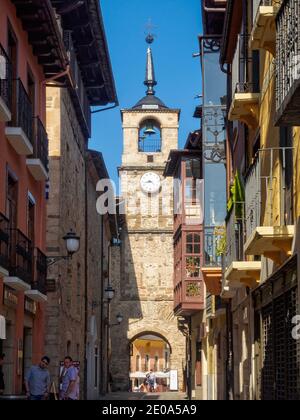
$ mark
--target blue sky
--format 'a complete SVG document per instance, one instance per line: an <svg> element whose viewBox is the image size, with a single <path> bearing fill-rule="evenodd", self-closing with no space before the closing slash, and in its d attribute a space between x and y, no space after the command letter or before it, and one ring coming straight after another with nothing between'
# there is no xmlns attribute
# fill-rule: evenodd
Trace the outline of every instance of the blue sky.
<svg viewBox="0 0 300 420"><path fill-rule="evenodd" d="M145 94L146 88L143 84L145 75L147 45L145 41L146 26L150 17L156 27L154 31L157 35L153 48L154 63L157 81L156 94L167 106L182 109L179 136L179 146L183 146L189 132L199 128L199 120L193 118L194 107L199 104L199 99L193 99L197 94L201 94L201 72L199 59L192 58L192 54L199 51L197 36L202 32L201 15L201 0L100 0L101 5L120 107L113 110L93 115L93 133L89 147L102 152L111 178L117 183L117 167L121 164L122 144L122 130L120 109L133 107Z"/></svg>

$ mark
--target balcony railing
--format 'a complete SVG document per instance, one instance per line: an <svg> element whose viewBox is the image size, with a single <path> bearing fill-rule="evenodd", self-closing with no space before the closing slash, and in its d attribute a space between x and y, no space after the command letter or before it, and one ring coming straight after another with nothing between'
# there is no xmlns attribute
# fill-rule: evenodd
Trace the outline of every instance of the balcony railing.
<svg viewBox="0 0 300 420"><path fill-rule="evenodd" d="M282 226L286 224L287 207L289 199L287 197L287 182L289 177L293 184L292 175L288 175L291 170L286 163L290 162L290 156L293 149L289 147L286 148L275 148L263 149L259 151L255 161L251 167L246 177L245 198L246 238L248 239L256 228L260 226Z"/></svg>
<svg viewBox="0 0 300 420"><path fill-rule="evenodd" d="M150 153L156 153L161 152L161 139L154 139L148 138L150 139L144 139L140 140L138 146L138 150L139 152Z"/></svg>
<svg viewBox="0 0 300 420"><path fill-rule="evenodd" d="M236 86L235 93L255 93L259 92L259 89L255 85L254 83L244 82L238 82Z"/></svg>
<svg viewBox="0 0 300 420"><path fill-rule="evenodd" d="M41 252L38 248L36 248L35 253L35 270L34 279L32 285L32 289L37 290L43 294L46 294L47 271L47 259L46 255Z"/></svg>
<svg viewBox="0 0 300 420"><path fill-rule="evenodd" d="M33 274L33 260L32 243L20 230L16 229L11 229L10 255L10 265L9 270L10 276L19 278L31 286Z"/></svg>
<svg viewBox="0 0 300 420"><path fill-rule="evenodd" d="M7 270L9 270L9 237L10 239L9 223L8 219L2 214L0 212L0 266L1 266Z"/></svg>
<svg viewBox="0 0 300 420"><path fill-rule="evenodd" d="M12 67L9 58L1 44L0 45L0 96L9 110L11 111L12 101Z"/></svg>
<svg viewBox="0 0 300 420"><path fill-rule="evenodd" d="M81 75L81 72L79 67L75 50L73 43L71 31L64 31L64 43L69 57L69 61L71 76L73 80L73 88L71 91L72 96L75 93L77 101L76 111L80 112L80 120L84 123L86 132L91 133L91 113L89 100L83 82Z"/></svg>
<svg viewBox="0 0 300 420"><path fill-rule="evenodd" d="M222 267L222 261L225 245L225 226L217 226L215 227L205 227L204 245L205 253L205 267Z"/></svg>
<svg viewBox="0 0 300 420"><path fill-rule="evenodd" d="M226 252L225 265L227 269L234 261L243 261L244 257L245 226L245 203L241 202L239 203L235 203L230 212L227 218L226 231Z"/></svg>
<svg viewBox="0 0 300 420"><path fill-rule="evenodd" d="M43 164L45 169L47 170L48 166L48 136L46 131L41 121L37 116L35 119L34 117L34 154L31 158L40 159L41 163Z"/></svg>
<svg viewBox="0 0 300 420"><path fill-rule="evenodd" d="M299 19L300 13L300 4L298 0L284 0L276 18L277 35L276 44L276 99L277 121L279 125L299 126L300 98L300 23Z"/></svg>
<svg viewBox="0 0 300 420"><path fill-rule="evenodd" d="M8 124L13 127L18 127L22 128L28 139L33 144L33 126L32 122L33 120L33 116L32 105L29 97L25 89L21 80L17 79L13 81L13 91L15 94L15 103L13 103L12 121Z"/></svg>
<svg viewBox="0 0 300 420"><path fill-rule="evenodd" d="M261 167L260 156L258 155L254 163L250 169L248 173L246 179L245 192L246 200L245 198L246 224L246 236L248 239L256 227L260 226L261 222L261 173L260 171Z"/></svg>

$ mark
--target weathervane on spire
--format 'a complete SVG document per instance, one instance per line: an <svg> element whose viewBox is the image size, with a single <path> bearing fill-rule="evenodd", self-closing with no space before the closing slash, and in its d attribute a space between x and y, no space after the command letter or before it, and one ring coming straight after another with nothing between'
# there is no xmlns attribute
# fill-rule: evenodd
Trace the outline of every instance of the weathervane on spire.
<svg viewBox="0 0 300 420"><path fill-rule="evenodd" d="M155 35L153 31L156 27L157 26L153 25L152 20L150 17L146 26L147 32L146 40L147 44L151 45L154 41L156 35Z"/></svg>
<svg viewBox="0 0 300 420"><path fill-rule="evenodd" d="M155 26L152 23L151 19L149 19L147 24L146 26L148 35L147 33L146 41L148 45L147 56L146 74L146 78L144 83L147 87L147 93L146 91L147 96L151 96L156 94L155 93L154 88L157 84L155 77L153 58L152 54L151 45L154 41L155 36L153 30Z"/></svg>

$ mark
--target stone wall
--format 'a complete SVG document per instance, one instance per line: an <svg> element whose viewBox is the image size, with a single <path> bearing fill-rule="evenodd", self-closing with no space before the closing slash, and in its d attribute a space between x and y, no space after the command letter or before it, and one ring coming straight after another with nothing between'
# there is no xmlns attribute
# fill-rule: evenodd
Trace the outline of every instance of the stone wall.
<svg viewBox="0 0 300 420"><path fill-rule="evenodd" d="M71 261L62 261L50 267L48 273L48 278L56 280L56 292L48 294L45 350L51 359L50 369L55 381L59 371L59 362L68 354L81 363L81 382L83 386L84 348L84 332L85 258L85 192L85 158L84 153L85 139L78 124L73 106L67 90L55 88L47 88L47 130L49 137L50 175L50 192L47 209L47 251L49 256L56 255L66 255L65 243L62 238L71 228L81 237L81 246L79 252L75 254Z"/></svg>
<svg viewBox="0 0 300 420"><path fill-rule="evenodd" d="M170 110L159 112L143 111L139 112L123 111L124 149L120 174L122 178L122 194L129 200L121 237L122 241L121 248L115 250L115 261L112 265L111 278L117 293L111 305L111 318L113 322L118 312L125 316L122 325L111 327L111 371L114 389L128 390L130 385L129 377L130 361L130 342L143 334L156 334L169 343L171 348L170 368L178 371L179 389L183 388L183 368L185 364L185 338L178 329L177 320L173 311L173 212L172 205L173 185L172 180L163 181L163 171L170 150L178 148L178 112ZM153 118L159 121L162 129L162 152L153 154L154 162L148 163L147 154L138 152L138 140L139 128L146 118ZM141 191L140 180L143 174L150 170L158 174L163 184L161 191L152 202L158 211L151 209L145 213L150 198ZM169 202L169 210L163 214L163 210Z"/></svg>

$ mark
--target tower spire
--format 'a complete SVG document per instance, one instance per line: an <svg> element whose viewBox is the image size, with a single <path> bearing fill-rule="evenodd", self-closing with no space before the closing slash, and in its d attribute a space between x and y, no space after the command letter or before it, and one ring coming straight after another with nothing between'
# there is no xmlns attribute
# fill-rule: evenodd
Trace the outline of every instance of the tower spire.
<svg viewBox="0 0 300 420"><path fill-rule="evenodd" d="M158 85L157 84L155 77L154 64L153 59L152 50L150 46L154 41L154 37L153 34L149 33L146 38L146 41L149 46L147 50L147 55L146 74L146 78L144 83L148 88L146 93L149 97L151 95L155 95L154 86Z"/></svg>

